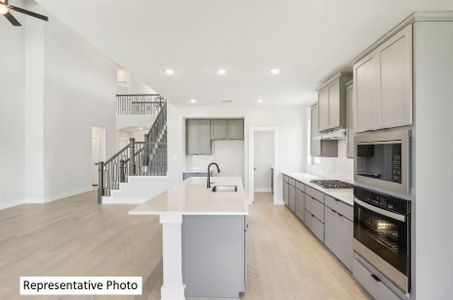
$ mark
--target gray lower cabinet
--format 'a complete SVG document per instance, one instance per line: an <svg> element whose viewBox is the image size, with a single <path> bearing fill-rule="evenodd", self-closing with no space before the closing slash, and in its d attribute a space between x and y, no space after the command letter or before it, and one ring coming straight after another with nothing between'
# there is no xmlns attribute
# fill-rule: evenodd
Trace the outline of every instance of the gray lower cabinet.
<svg viewBox="0 0 453 300"><path fill-rule="evenodd" d="M301 221L304 221L305 217L304 218L305 204L305 193L299 189L297 187L296 189L296 214Z"/></svg>
<svg viewBox="0 0 453 300"><path fill-rule="evenodd" d="M352 270L353 250L353 225L352 221L351 221L334 209L325 205L325 236L324 243L332 252L348 269Z"/></svg>
<svg viewBox="0 0 453 300"><path fill-rule="evenodd" d="M211 144L211 121L207 119L186 119L186 155L209 155L212 153Z"/></svg>
<svg viewBox="0 0 453 300"><path fill-rule="evenodd" d="M183 255L182 259L183 271L183 280L185 284L185 296L192 298L204 298L208 299L221 298L230 298L239 299L239 293L246 291L246 220L244 216L184 216L182 226L182 247Z"/></svg>
<svg viewBox="0 0 453 300"><path fill-rule="evenodd" d="M289 186L288 182L285 182L284 180L283 185L283 199L286 206L288 206L288 201L289 197L288 192Z"/></svg>
<svg viewBox="0 0 453 300"><path fill-rule="evenodd" d="M353 260L353 275L356 280L361 284L374 299L379 300L400 300L400 298L387 287L379 277L379 275L371 271L361 263L358 259L354 257Z"/></svg>
<svg viewBox="0 0 453 300"><path fill-rule="evenodd" d="M309 210L305 209L305 213L304 222L305 224L322 243L324 240L324 225L321 221L316 218L314 214L312 214Z"/></svg>
<svg viewBox="0 0 453 300"><path fill-rule="evenodd" d="M294 185L290 184L288 186L288 206L293 213L296 213L296 189Z"/></svg>

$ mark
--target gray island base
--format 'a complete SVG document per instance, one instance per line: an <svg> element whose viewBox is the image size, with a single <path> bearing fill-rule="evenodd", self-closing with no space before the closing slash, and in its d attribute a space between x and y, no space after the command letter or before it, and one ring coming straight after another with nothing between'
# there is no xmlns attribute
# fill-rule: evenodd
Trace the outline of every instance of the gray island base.
<svg viewBox="0 0 453 300"><path fill-rule="evenodd" d="M159 216L162 225L163 247L163 284L161 290L161 300L206 299L239 299L241 293L246 291L246 239L248 207L246 201L241 178L237 177L215 177L213 186L238 186L235 192L214 192L206 187L206 178L190 178L128 212L132 215L140 215Z"/></svg>

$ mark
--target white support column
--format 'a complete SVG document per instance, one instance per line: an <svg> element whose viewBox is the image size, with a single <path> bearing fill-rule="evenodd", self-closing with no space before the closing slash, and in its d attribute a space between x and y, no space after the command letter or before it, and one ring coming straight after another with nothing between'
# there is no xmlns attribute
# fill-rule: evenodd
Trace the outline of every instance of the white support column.
<svg viewBox="0 0 453 300"><path fill-rule="evenodd" d="M162 224L163 244L163 284L161 288L161 300L184 300L185 298L184 292L185 286L183 283L182 270L182 215L160 215L160 223Z"/></svg>

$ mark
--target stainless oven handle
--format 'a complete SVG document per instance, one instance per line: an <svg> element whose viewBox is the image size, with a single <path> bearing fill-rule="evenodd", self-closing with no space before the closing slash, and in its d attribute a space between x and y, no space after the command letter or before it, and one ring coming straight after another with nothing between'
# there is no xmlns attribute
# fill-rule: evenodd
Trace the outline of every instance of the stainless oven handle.
<svg viewBox="0 0 453 300"><path fill-rule="evenodd" d="M388 217L404 222L406 221L406 217L403 215L388 211L372 205L366 203L356 198L354 198L354 201L361 206L362 206L370 210Z"/></svg>
<svg viewBox="0 0 453 300"><path fill-rule="evenodd" d="M358 142L357 145L373 145L390 144L402 144L402 141L400 140L392 140L388 141L383 141L367 142Z"/></svg>

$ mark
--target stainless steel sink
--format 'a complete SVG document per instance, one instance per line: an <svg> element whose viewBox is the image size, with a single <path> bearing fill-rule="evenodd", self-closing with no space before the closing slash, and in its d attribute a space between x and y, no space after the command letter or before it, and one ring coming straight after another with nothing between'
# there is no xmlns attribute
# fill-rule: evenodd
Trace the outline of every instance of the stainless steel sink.
<svg viewBox="0 0 453 300"><path fill-rule="evenodd" d="M238 191L238 187L235 185L217 185L219 186L215 186L212 188L212 192L236 192Z"/></svg>

